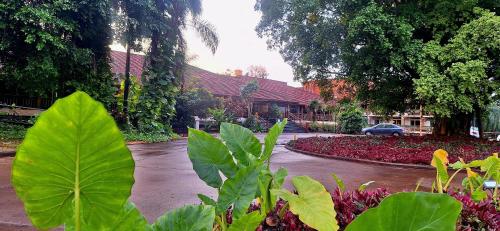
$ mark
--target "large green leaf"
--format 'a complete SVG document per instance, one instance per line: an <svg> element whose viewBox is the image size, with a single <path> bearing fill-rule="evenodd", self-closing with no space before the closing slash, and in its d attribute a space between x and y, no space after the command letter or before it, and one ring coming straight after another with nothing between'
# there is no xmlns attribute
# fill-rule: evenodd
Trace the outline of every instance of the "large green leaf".
<svg viewBox="0 0 500 231"><path fill-rule="evenodd" d="M184 207L173 210L163 215L151 226L154 231L211 231L215 217L215 209L213 206L203 205L189 205Z"/></svg>
<svg viewBox="0 0 500 231"><path fill-rule="evenodd" d="M284 128L287 123L287 119L282 120L284 121L275 124L269 131L264 140L265 146L264 150L262 154L261 160L268 160L271 156L273 150L280 134L283 132Z"/></svg>
<svg viewBox="0 0 500 231"><path fill-rule="evenodd" d="M245 214L231 224L228 230L229 231L255 231L256 229L264 219L265 215L260 213L259 211L254 211L251 213Z"/></svg>
<svg viewBox="0 0 500 231"><path fill-rule="evenodd" d="M482 165L481 166L481 171L485 172L486 179L487 179L491 178L497 182L500 182L500 160L498 157L498 156L493 155L491 156L490 156L484 160Z"/></svg>
<svg viewBox="0 0 500 231"><path fill-rule="evenodd" d="M132 202L126 203L117 219L114 222L110 229L105 229L111 231L118 230L141 231L149 230L150 226L145 218Z"/></svg>
<svg viewBox="0 0 500 231"><path fill-rule="evenodd" d="M222 184L222 180L218 170L220 170L226 177L231 178L236 174L237 167L226 146L218 139L205 132L194 129L189 129L188 140L188 154L193 166L193 168L200 178L210 186L218 189Z"/></svg>
<svg viewBox="0 0 500 231"><path fill-rule="evenodd" d="M259 140L255 136L252 131L244 127L238 125L227 123L222 123L220 127L220 133L221 137L225 142L227 146L232 153L235 158L242 164L246 166L250 164L251 160L249 158L248 153L256 157L259 157L261 153L261 145Z"/></svg>
<svg viewBox="0 0 500 231"><path fill-rule="evenodd" d="M420 192L405 192L391 195L383 200L378 207L367 210L354 220L346 229L348 231L360 231L364 230L375 231L398 231L402 230L409 231L425 230L442 231L451 231L455 230L457 220L461 210L461 203L446 194L440 194Z"/></svg>
<svg viewBox="0 0 500 231"><path fill-rule="evenodd" d="M282 198L288 202L290 207L290 211L295 214L298 215L300 220L309 226L320 231L335 231L339 229L336 219L335 220L336 215L333 202L330 194L326 190L323 185L307 176L297 176L292 179L292 182L298 193L297 195L285 190L272 190L272 193Z"/></svg>
<svg viewBox="0 0 500 231"><path fill-rule="evenodd" d="M437 174L440 179L442 183L443 184L444 184L448 181L449 177L446 166L443 163L438 157L434 156L433 157L433 161L435 161L437 170Z"/></svg>
<svg viewBox="0 0 500 231"><path fill-rule="evenodd" d="M210 197L203 194L197 194L198 198L202 201L203 204L207 205L216 206L217 203L211 198Z"/></svg>
<svg viewBox="0 0 500 231"><path fill-rule="evenodd" d="M272 185L273 175L270 171L266 170L262 170L259 174L258 181L258 187L257 196L260 197L260 205L262 213L266 213L270 212L273 206L271 202L271 197L270 190Z"/></svg>
<svg viewBox="0 0 500 231"><path fill-rule="evenodd" d="M94 227L104 227L116 218L130 195L133 182L134 162L121 134L114 121L102 105L83 92L77 92L67 97L59 100L46 111L42 113L36 123L27 133L25 139L18 149L12 168L12 182L18 196L24 203L25 209L33 224L38 228L45 229L58 226L64 223L73 223L78 231L85 223Z"/></svg>
<svg viewBox="0 0 500 231"><path fill-rule="evenodd" d="M257 186L258 176L260 171L260 167L251 165L251 166L246 167L239 170L234 178L227 179L224 183L220 191L218 201L218 213L225 212L225 210L229 208L229 206L233 205L233 216L236 220L247 211L252 201L255 197Z"/></svg>

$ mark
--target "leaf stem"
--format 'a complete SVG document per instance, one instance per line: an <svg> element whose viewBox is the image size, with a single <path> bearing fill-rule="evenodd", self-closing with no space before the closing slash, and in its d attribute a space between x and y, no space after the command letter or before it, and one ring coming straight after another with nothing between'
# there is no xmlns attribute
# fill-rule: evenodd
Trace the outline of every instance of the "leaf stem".
<svg viewBox="0 0 500 231"><path fill-rule="evenodd" d="M289 207L289 203L287 201L285 205L283 205L283 206L280 210L278 216L279 214L280 219L283 219L284 215L286 211Z"/></svg>
<svg viewBox="0 0 500 231"><path fill-rule="evenodd" d="M75 231L80 231L80 200L79 175L79 171L80 165L79 167L80 155L80 143L79 140L77 144L76 157L76 161L75 166L76 164L75 175L75 186L74 190L75 196Z"/></svg>
<svg viewBox="0 0 500 231"><path fill-rule="evenodd" d="M448 190L447 189L451 183L452 179L454 179L454 177L463 169L461 168L457 170L451 175L451 176L446 183L444 187L444 190Z"/></svg>

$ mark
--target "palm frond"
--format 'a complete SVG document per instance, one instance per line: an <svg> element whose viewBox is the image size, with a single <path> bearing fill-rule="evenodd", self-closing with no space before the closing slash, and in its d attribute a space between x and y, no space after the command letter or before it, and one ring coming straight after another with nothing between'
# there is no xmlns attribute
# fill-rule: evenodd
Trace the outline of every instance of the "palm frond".
<svg viewBox="0 0 500 231"><path fill-rule="evenodd" d="M219 40L218 35L215 28L212 24L207 21L200 19L196 17L193 17L193 26L195 30L200 36L204 44L210 49L211 49L212 53L215 53L219 44Z"/></svg>

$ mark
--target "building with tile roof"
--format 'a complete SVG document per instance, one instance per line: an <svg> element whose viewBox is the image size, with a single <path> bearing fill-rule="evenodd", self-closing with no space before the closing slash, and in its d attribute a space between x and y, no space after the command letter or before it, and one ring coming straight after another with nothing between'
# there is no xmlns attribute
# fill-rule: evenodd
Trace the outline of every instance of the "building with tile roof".
<svg viewBox="0 0 500 231"><path fill-rule="evenodd" d="M269 111L271 105L276 104L280 109L286 118L295 115L302 115L306 113L309 103L314 100L320 100L320 95L303 89L290 86L285 82L275 80L258 78L242 75L232 76L214 73L191 65L187 65L184 74L184 86L188 88L203 88L215 96L227 99L240 100L240 90L247 84L252 81L256 81L259 87L252 97L254 102L253 111L265 116ZM116 51L112 51L111 54L112 65L112 72L118 75L125 73L125 52ZM131 54L131 75L140 78L143 69L145 56L137 54Z"/></svg>

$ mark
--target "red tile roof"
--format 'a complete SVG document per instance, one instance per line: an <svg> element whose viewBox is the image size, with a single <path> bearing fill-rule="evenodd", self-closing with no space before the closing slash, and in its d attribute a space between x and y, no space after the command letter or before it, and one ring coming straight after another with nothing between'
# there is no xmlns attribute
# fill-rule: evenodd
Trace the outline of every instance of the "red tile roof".
<svg viewBox="0 0 500 231"><path fill-rule="evenodd" d="M259 86L259 90L252 95L255 101L264 101L281 102L308 106L309 102L316 99L320 99L319 95L305 90L301 88L289 87L286 82L279 81L268 79L257 78L246 76L241 76L237 77L218 74L193 66L187 65L185 72L185 79L186 83L193 83L198 87L203 88L217 96L222 96L239 97L241 88L249 82L256 80ZM112 61L112 69L113 73L124 73L125 67L125 52L111 51ZM144 61L144 55L133 54L131 57L131 74L140 77L142 73L142 69Z"/></svg>
<svg viewBox="0 0 500 231"><path fill-rule="evenodd" d="M111 62L112 72L117 74L121 74L125 73L126 53L126 52L115 51L111 51ZM145 57L144 55L136 54L131 54L130 64L131 62L130 70L130 74L139 78L141 77L143 67L144 63Z"/></svg>

